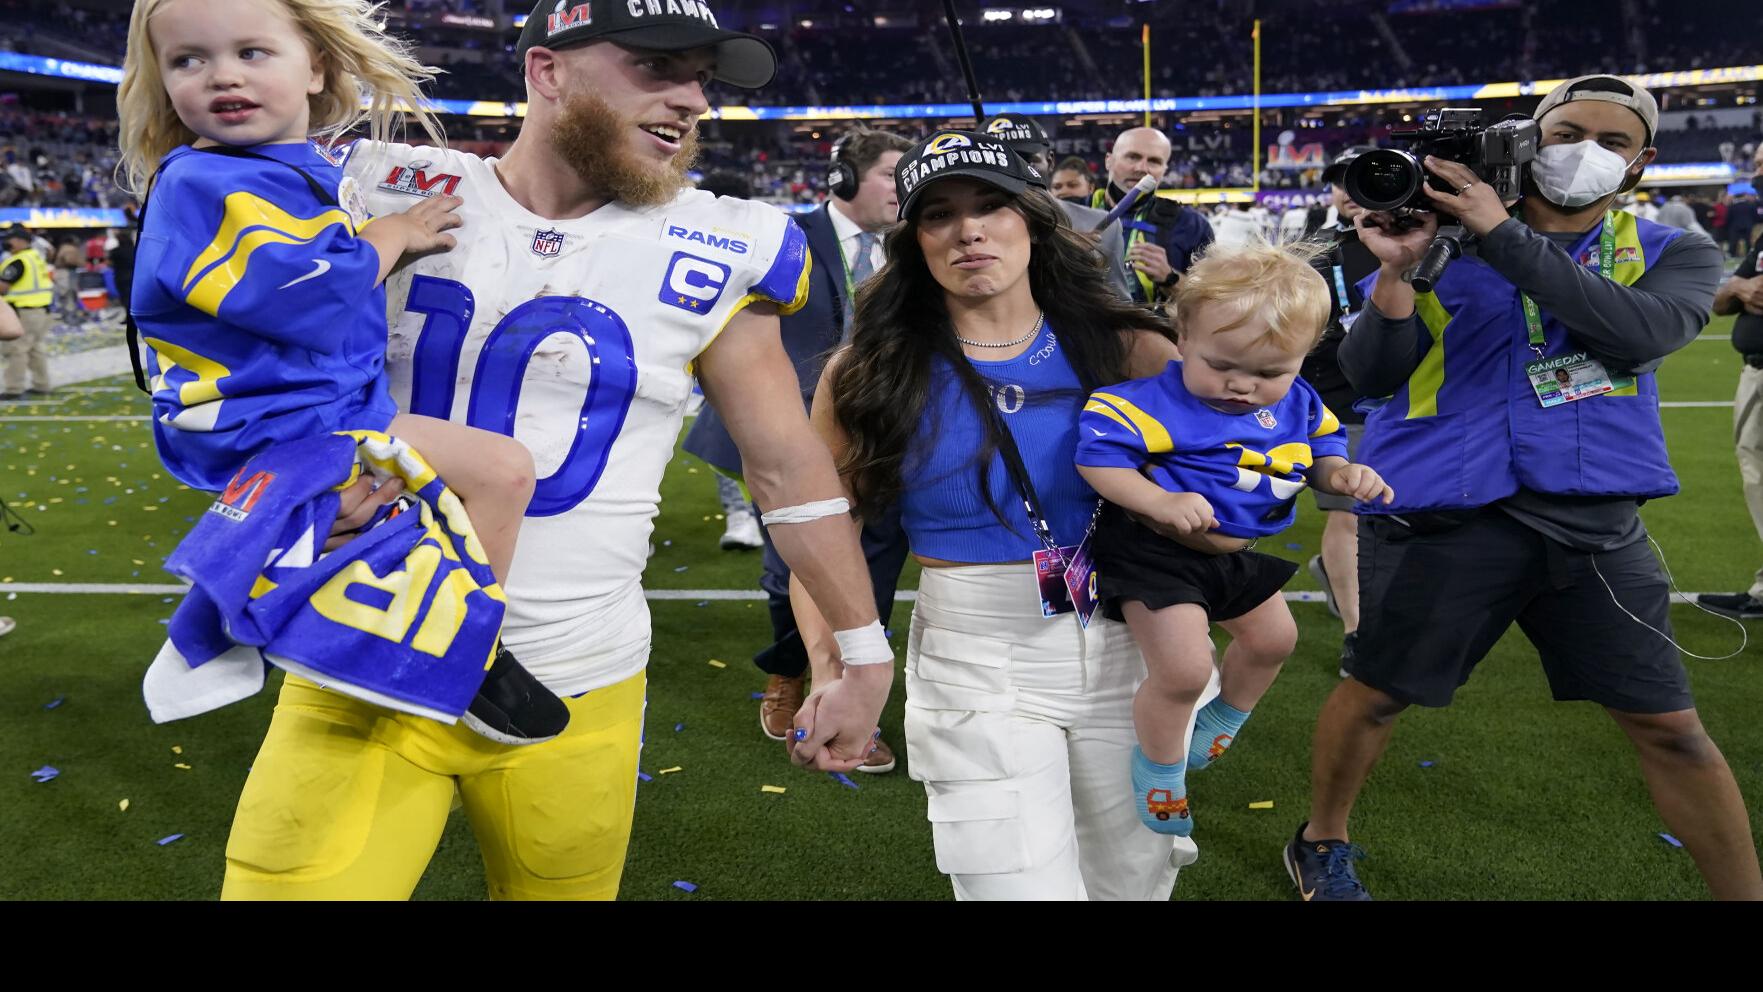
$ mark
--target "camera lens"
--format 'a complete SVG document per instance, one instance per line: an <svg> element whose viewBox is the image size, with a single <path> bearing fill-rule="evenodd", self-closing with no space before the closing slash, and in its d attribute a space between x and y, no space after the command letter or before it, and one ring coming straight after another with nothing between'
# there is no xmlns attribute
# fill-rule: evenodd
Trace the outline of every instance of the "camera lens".
<svg viewBox="0 0 1763 992"><path fill-rule="evenodd" d="M1414 155L1399 149L1376 149L1362 154L1348 166L1344 179L1344 187L1349 198L1366 209L1376 211L1393 210L1408 204L1419 190L1425 174L1420 162Z"/></svg>

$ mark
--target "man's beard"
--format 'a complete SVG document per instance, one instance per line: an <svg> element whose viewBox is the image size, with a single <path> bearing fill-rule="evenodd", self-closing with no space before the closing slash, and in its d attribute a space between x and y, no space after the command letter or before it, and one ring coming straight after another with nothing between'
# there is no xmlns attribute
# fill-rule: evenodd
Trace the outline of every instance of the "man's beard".
<svg viewBox="0 0 1763 992"><path fill-rule="evenodd" d="M633 125L625 121L599 96L577 94L566 101L553 127L551 140L559 155L595 193L632 206L647 207L666 203L688 184L686 175L698 158L699 144L695 128L681 137L681 150L665 163L649 162L629 149L628 142Z"/></svg>

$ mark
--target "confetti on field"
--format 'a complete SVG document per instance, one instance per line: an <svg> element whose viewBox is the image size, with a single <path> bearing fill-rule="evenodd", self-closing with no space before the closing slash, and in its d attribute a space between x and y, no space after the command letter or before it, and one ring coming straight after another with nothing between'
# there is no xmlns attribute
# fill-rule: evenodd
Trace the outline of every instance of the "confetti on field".
<svg viewBox="0 0 1763 992"><path fill-rule="evenodd" d="M757 691L750 693L750 699L763 699L765 694L763 691Z"/></svg>
<svg viewBox="0 0 1763 992"><path fill-rule="evenodd" d="M58 777L60 773L58 769L46 765L30 773L34 780L39 784L48 782Z"/></svg>
<svg viewBox="0 0 1763 992"><path fill-rule="evenodd" d="M52 710L58 708L65 700L66 696L58 696L42 706L46 710Z"/></svg>
<svg viewBox="0 0 1763 992"><path fill-rule="evenodd" d="M1682 842L1668 833L1661 832L1658 836L1673 847L1680 848L1684 846Z"/></svg>
<svg viewBox="0 0 1763 992"><path fill-rule="evenodd" d="M172 753L181 755L183 752L181 745L173 745L171 748Z"/></svg>
<svg viewBox="0 0 1763 992"><path fill-rule="evenodd" d="M1425 768L1434 767L1435 762L1429 760L1419 762L1419 767Z"/></svg>
<svg viewBox="0 0 1763 992"><path fill-rule="evenodd" d="M127 811L130 805L130 800L126 798L119 801L119 811Z"/></svg>
<svg viewBox="0 0 1763 992"><path fill-rule="evenodd" d="M832 772L828 773L831 778L848 788L855 790L860 789L860 786L843 773Z"/></svg>
<svg viewBox="0 0 1763 992"><path fill-rule="evenodd" d="M680 723L676 723L673 730L677 733L683 731L686 725L682 722Z"/></svg>
<svg viewBox="0 0 1763 992"><path fill-rule="evenodd" d="M638 780L641 782L648 782L653 780L652 776L639 770L637 774Z"/></svg>
<svg viewBox="0 0 1763 992"><path fill-rule="evenodd" d="M772 785L763 785L761 789L762 793L784 794L787 791L786 788Z"/></svg>
<svg viewBox="0 0 1763 992"><path fill-rule="evenodd" d="M155 843L163 847L182 839L185 835L181 833L176 833L160 839Z"/></svg>
<svg viewBox="0 0 1763 992"><path fill-rule="evenodd" d="M173 767L183 770L191 770L192 766L186 763L178 762Z"/></svg>
<svg viewBox="0 0 1763 992"><path fill-rule="evenodd" d="M1300 543L1287 543L1285 546L1287 550L1297 551L1301 551L1304 546Z"/></svg>
<svg viewBox="0 0 1763 992"><path fill-rule="evenodd" d="M1249 809L1259 810L1274 809L1274 801L1268 801L1262 801L1252 802L1247 805Z"/></svg>
<svg viewBox="0 0 1763 992"><path fill-rule="evenodd" d="M725 662L715 659L709 659L708 664L712 667L721 669L725 669L727 666Z"/></svg>
<svg viewBox="0 0 1763 992"><path fill-rule="evenodd" d="M682 890L688 893L692 893L698 890L697 885L688 881L681 880L677 880L671 884L674 887Z"/></svg>
<svg viewBox="0 0 1763 992"><path fill-rule="evenodd" d="M681 766L673 766L673 767L662 769L656 774L661 775L665 775L671 773L679 772L683 770Z"/></svg>
<svg viewBox="0 0 1763 992"><path fill-rule="evenodd" d="M682 573L688 570L689 566L682 565L677 567L672 570L677 573Z"/></svg>

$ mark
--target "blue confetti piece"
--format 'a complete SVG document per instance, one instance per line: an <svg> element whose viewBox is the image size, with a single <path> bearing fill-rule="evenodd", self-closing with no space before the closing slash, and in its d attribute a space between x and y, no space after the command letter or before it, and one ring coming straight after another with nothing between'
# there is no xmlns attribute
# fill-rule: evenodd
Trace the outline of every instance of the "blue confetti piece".
<svg viewBox="0 0 1763 992"><path fill-rule="evenodd" d="M884 628L884 638L891 640L893 637L893 633L891 629Z"/></svg>
<svg viewBox="0 0 1763 992"><path fill-rule="evenodd" d="M763 691L757 691L750 694L750 699L761 699L765 696Z"/></svg>
<svg viewBox="0 0 1763 992"><path fill-rule="evenodd" d="M155 843L159 846L165 846L182 839L185 835L181 833L176 833L160 839Z"/></svg>
<svg viewBox="0 0 1763 992"><path fill-rule="evenodd" d="M65 700L66 696L58 696L43 706L44 710L52 710L60 706Z"/></svg>
<svg viewBox="0 0 1763 992"><path fill-rule="evenodd" d="M681 880L677 880L671 884L674 887L682 890L688 893L692 893L698 890L697 885L688 881Z"/></svg>
<svg viewBox="0 0 1763 992"><path fill-rule="evenodd" d="M1288 543L1284 546L1289 550L1296 551L1301 551L1304 546L1300 543Z"/></svg>
<svg viewBox="0 0 1763 992"><path fill-rule="evenodd" d="M698 601L695 605L700 608L708 606L708 601Z"/></svg>
<svg viewBox="0 0 1763 992"><path fill-rule="evenodd" d="M184 518L185 522L194 522L195 517L187 516Z"/></svg>
<svg viewBox="0 0 1763 992"><path fill-rule="evenodd" d="M673 730L677 733L683 731L686 725L682 722L680 723L676 723Z"/></svg>
<svg viewBox="0 0 1763 992"><path fill-rule="evenodd" d="M162 603L169 603L173 602L173 597L162 597Z"/></svg>
<svg viewBox="0 0 1763 992"><path fill-rule="evenodd" d="M677 567L672 570L677 573L682 573L688 570L689 566L682 565Z"/></svg>
<svg viewBox="0 0 1763 992"><path fill-rule="evenodd" d="M671 547L673 542L670 540L664 540L663 545L665 547Z"/></svg>
<svg viewBox="0 0 1763 992"><path fill-rule="evenodd" d="M1435 763L1432 761L1419 761L1419 767L1426 768L1433 767Z"/></svg>
<svg viewBox="0 0 1763 992"><path fill-rule="evenodd" d="M99 552L95 549L89 549L87 554L95 556Z"/></svg>
<svg viewBox="0 0 1763 992"><path fill-rule="evenodd" d="M652 776L639 770L637 774L638 780L641 782L647 782L652 781Z"/></svg>
<svg viewBox="0 0 1763 992"><path fill-rule="evenodd" d="M37 783L45 783L58 777L60 773L58 769L46 765L30 773Z"/></svg>
<svg viewBox="0 0 1763 992"><path fill-rule="evenodd" d="M1668 833L1660 832L1658 836L1673 847L1680 848L1684 846L1680 840Z"/></svg>
<svg viewBox="0 0 1763 992"><path fill-rule="evenodd" d="M162 625L169 625L170 621L170 618L160 618L157 622Z"/></svg>
<svg viewBox="0 0 1763 992"><path fill-rule="evenodd" d="M842 785L854 790L861 789L858 784L842 773L835 773L829 773L829 776Z"/></svg>

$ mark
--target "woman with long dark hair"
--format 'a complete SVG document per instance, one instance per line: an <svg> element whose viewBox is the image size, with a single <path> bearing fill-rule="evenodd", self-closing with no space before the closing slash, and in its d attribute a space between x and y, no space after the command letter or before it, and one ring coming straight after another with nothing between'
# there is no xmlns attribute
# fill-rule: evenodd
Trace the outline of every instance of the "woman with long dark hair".
<svg viewBox="0 0 1763 992"><path fill-rule="evenodd" d="M1197 854L1190 840L1146 832L1131 802L1132 696L1146 669L1126 627L1097 613L1086 625L1073 613L1059 574L1089 530L1099 499L1074 468L1078 415L1091 389L1160 370L1178 354L1164 320L1114 297L1090 244L1070 228L1040 176L997 141L976 133L942 131L915 147L895 167L902 222L886 239L887 266L858 291L852 340L829 364L814 398L813 419L832 450L859 515L897 502L922 576L908 643L906 729L910 773L925 783L938 863L961 899L1168 899L1178 868ZM837 646L807 599L792 593L821 687L839 676ZM812 696L797 716L798 737L809 738L820 712ZM814 765L818 748L792 743L795 761Z"/></svg>

